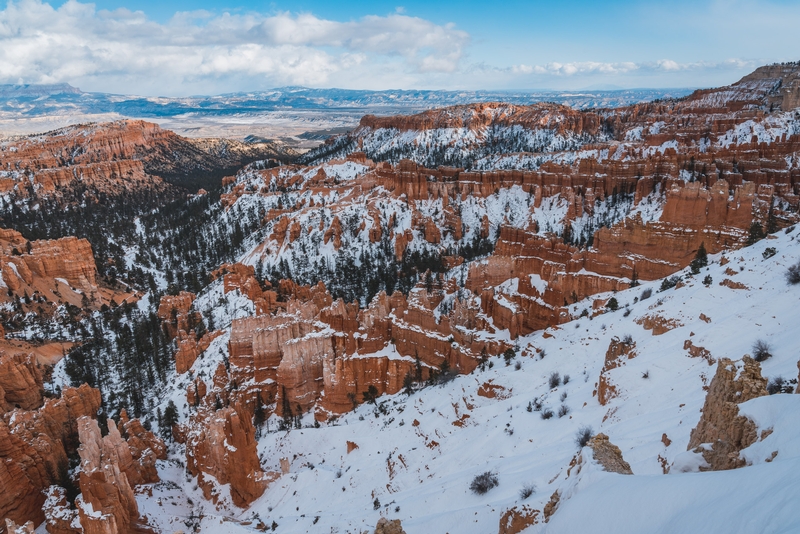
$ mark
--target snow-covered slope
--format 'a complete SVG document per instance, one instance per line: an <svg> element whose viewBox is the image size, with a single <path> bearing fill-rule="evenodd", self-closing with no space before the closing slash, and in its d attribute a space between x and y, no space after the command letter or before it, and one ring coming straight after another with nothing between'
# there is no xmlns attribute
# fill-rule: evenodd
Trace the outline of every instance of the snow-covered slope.
<svg viewBox="0 0 800 534"><path fill-rule="evenodd" d="M413 393L383 397L316 429L309 417L305 428L278 432L275 418L264 427L258 448L264 470L281 472L281 458L290 468L246 511L221 502L218 507L198 500L195 483L174 464L160 470L165 481L140 501L151 523L174 530L174 516L194 513L201 532L249 532L261 522L279 532L360 532L373 529L380 517L399 518L408 533L477 533L495 532L506 509L524 505L541 512L556 489L563 493L559 508L546 524L540 521L525 532L574 532L591 528L600 532L794 532L800 529L800 484L793 475L800 463L800 447L795 424L800 396L781 394L755 399L739 407L762 429L774 432L742 452L752 466L725 472L691 472L692 454L686 452L690 431L697 425L708 385L717 367L710 360L741 358L759 338L771 344L773 357L761 363L764 377L795 378L800 344L795 329L800 288L786 285L785 270L800 260L800 234L790 231L724 256L729 263L721 266L719 254L698 276L686 276L682 286L659 292L659 280L615 294L620 310L581 319L518 339L518 355L506 365L502 358L491 358L488 368ZM566 472L578 449L573 438L583 425L608 435L632 467L633 477L605 472L583 452L586 465L579 476ZM635 357L604 375L619 394L604 406L598 402L597 385L611 340L631 336ZM497 474L499 485L482 496L468 489L475 476L488 470ZM655 322L672 329L658 336L643 327ZM689 346L705 348L709 357L690 357ZM536 491L524 501L519 492L526 485L536 485ZM592 304L583 300L575 304L575 312ZM215 359L211 354L198 359L196 366ZM552 373L559 373L558 384L551 388ZM550 408L555 414L547 420L541 416ZM768 246L778 253L765 259ZM708 274L711 286L701 283ZM641 300L648 289L653 296Z"/></svg>

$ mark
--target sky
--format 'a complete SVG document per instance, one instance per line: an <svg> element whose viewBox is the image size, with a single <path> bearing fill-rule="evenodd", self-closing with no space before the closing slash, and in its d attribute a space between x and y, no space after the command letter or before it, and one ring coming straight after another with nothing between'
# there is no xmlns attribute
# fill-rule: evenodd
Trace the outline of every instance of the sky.
<svg viewBox="0 0 800 534"><path fill-rule="evenodd" d="M378 90L403 89L492 90L709 87L730 84L762 64L800 60L800 4L797 0L591 1L586 0L481 2L472 0L323 1L191 0L163 1L101 0L91 4L78 1L0 0L0 83L69 83L86 91L157 96L181 96L259 90L294 85Z"/></svg>

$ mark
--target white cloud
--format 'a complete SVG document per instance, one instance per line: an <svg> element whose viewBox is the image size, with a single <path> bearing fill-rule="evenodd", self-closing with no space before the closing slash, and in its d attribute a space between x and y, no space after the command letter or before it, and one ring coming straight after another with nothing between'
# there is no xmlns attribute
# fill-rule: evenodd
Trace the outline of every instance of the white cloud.
<svg viewBox="0 0 800 534"><path fill-rule="evenodd" d="M166 25L153 22L143 12L124 9L97 11L93 5L70 0L57 9L39 0L21 0L9 3L0 13L0 83L37 83L66 82L89 85L98 90L122 92L162 92L211 91L236 88L237 84L248 83L250 88L289 84L322 85L351 78L353 68L366 77L371 69L384 72L389 64L396 76L413 76L420 73L447 73L456 71L470 36L452 25L438 25L426 20L397 13L383 17L370 15L347 23L322 19L310 14L289 13L232 15L227 13L216 16L204 11L177 13Z"/></svg>

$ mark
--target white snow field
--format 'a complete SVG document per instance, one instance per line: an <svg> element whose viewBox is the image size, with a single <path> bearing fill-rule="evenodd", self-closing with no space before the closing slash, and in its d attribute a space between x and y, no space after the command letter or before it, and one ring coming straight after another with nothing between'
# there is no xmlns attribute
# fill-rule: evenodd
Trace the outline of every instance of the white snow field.
<svg viewBox="0 0 800 534"><path fill-rule="evenodd" d="M660 280L616 293L620 310L580 319L518 339L518 356L507 366L502 358L491 358L491 368L407 395L385 396L316 429L309 415L303 429L279 432L274 418L260 436L258 448L264 470L280 472L280 458L288 458L291 471L274 482L247 511L223 501L217 506L203 500L194 481L182 468L183 450L173 449L173 460L160 464L163 482L152 488L152 497L141 497L140 505L151 524L165 532L237 533L253 532L260 520L275 532L372 533L379 518L400 519L407 534L483 534L497 532L503 511L522 504L541 511L556 489L561 491L561 503L549 522L530 526L525 533L800 533L800 395L776 394L742 403L740 410L771 434L741 453L753 465L725 472L697 472L702 459L686 450L691 430L696 426L716 365L683 349L686 341L706 349L715 358L741 359L760 338L771 345L773 357L762 363L763 376L796 379L800 354L800 285L787 285L785 269L800 261L800 231L779 233L745 249L711 257L711 265L693 278L684 270L684 286L659 292ZM604 472L585 448L581 473L567 477L568 465L578 451L574 435L585 424L609 437L632 467L633 476ZM602 407L594 393L611 339L629 335L635 344L636 357L606 374L620 394ZM675 320L679 326L657 337L635 322L647 314ZM500 485L480 496L468 489L475 476L488 470L496 473ZM196 370L215 367L224 338L195 363ZM494 384L494 399L478 394L483 384ZM537 490L523 501L519 490L532 483ZM592 305L591 299L573 305L574 316ZM748 288L734 289L719 284L727 278ZM184 404L184 389L173 392L179 407ZM550 374L559 372L558 386L550 388ZM766 247L776 248L776 255L764 259ZM701 282L707 274L714 280L708 288ZM652 297L640 300L645 289L652 289ZM555 413L549 420L541 416L549 408ZM348 441L358 445L349 454ZM569 413L559 418L562 405Z"/></svg>

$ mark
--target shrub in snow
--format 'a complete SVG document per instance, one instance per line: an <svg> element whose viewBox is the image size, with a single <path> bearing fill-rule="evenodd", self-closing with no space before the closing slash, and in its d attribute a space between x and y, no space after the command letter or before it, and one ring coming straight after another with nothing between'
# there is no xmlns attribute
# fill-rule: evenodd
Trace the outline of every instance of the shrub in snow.
<svg viewBox="0 0 800 534"><path fill-rule="evenodd" d="M561 382L560 376L558 372L552 372L549 378L549 385L551 389L558 387Z"/></svg>
<svg viewBox="0 0 800 534"><path fill-rule="evenodd" d="M795 384L796 380L787 381L783 377L779 375L771 379L768 384L767 388L767 392L771 395L779 393L793 393L795 388Z"/></svg>
<svg viewBox="0 0 800 534"><path fill-rule="evenodd" d="M631 345L633 342L632 336L629 334L627 335L625 335L622 340L622 343L626 345Z"/></svg>
<svg viewBox="0 0 800 534"><path fill-rule="evenodd" d="M607 308L612 311L616 311L619 307L618 300L614 297L612 297L606 304L606 308Z"/></svg>
<svg viewBox="0 0 800 534"><path fill-rule="evenodd" d="M553 412L550 408L546 408L541 411L541 417L543 420L547 420L553 417L554 413Z"/></svg>
<svg viewBox="0 0 800 534"><path fill-rule="evenodd" d="M758 340L754 343L752 349L753 353L753 357L757 362L762 362L771 357L772 357L771 351L772 349L768 343L763 340Z"/></svg>
<svg viewBox="0 0 800 534"><path fill-rule="evenodd" d="M518 360L515 364L515 370L520 370L522 366L521 362L519 361Z"/></svg>
<svg viewBox="0 0 800 534"><path fill-rule="evenodd" d="M571 375L565 374L562 380L562 382L565 386L570 380L570 376Z"/></svg>
<svg viewBox="0 0 800 534"><path fill-rule="evenodd" d="M762 252L762 256L764 260L768 259L776 255L777 254L777 250L773 247L768 247Z"/></svg>
<svg viewBox="0 0 800 534"><path fill-rule="evenodd" d="M652 294L652 290L651 288L647 288L642 291L640 298L640 300L644 300L649 298Z"/></svg>
<svg viewBox="0 0 800 534"><path fill-rule="evenodd" d="M533 484L525 484L522 488L519 493L521 500L525 500L531 496L536 490L536 486Z"/></svg>
<svg viewBox="0 0 800 534"><path fill-rule="evenodd" d="M487 471L474 477L470 485L470 490L477 495L481 495L485 494L490 490L500 484L497 475L491 471Z"/></svg>
<svg viewBox="0 0 800 534"><path fill-rule="evenodd" d="M704 286L709 287L713 282L711 275L706 275L703 280L702 282Z"/></svg>
<svg viewBox="0 0 800 534"><path fill-rule="evenodd" d="M559 408L558 412L558 416L559 418L563 417L568 414L570 410L568 406L563 404Z"/></svg>
<svg viewBox="0 0 800 534"><path fill-rule="evenodd" d="M672 288L676 286L681 279L678 275L670 277L663 279L660 287L660 291L665 291Z"/></svg>
<svg viewBox="0 0 800 534"><path fill-rule="evenodd" d="M581 448L587 445L589 441L593 435L593 430L591 426L582 426L577 432L575 438L575 443Z"/></svg>
<svg viewBox="0 0 800 534"><path fill-rule="evenodd" d="M800 283L800 262L789 267L786 273L786 277L788 284L793 285Z"/></svg>

